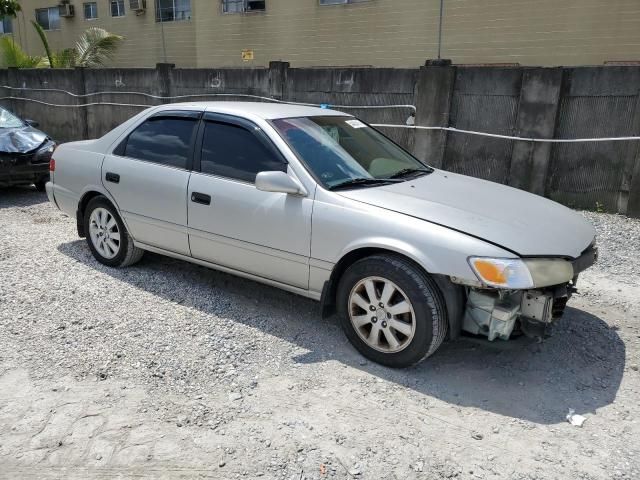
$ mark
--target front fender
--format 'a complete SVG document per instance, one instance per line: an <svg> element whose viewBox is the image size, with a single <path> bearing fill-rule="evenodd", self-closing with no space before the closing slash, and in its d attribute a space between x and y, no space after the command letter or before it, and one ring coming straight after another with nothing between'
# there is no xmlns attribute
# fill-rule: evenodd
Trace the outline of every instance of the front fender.
<svg viewBox="0 0 640 480"><path fill-rule="evenodd" d="M425 253L410 243L397 238L381 236L371 236L373 237L359 238L354 240L350 243L339 253L340 260L353 252L364 249L371 249L384 250L394 252L409 258L421 266L426 272L435 272L436 265Z"/></svg>

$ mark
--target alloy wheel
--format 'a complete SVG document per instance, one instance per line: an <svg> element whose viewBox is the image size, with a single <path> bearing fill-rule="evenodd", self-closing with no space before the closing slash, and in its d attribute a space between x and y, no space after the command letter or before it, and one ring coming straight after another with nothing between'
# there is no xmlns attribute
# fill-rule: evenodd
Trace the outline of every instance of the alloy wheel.
<svg viewBox="0 0 640 480"><path fill-rule="evenodd" d="M352 325L362 340L373 349L386 353L395 353L401 351L409 345L414 337L416 325L414 309L408 297L396 284L389 280L381 277L368 277L359 281L352 289L349 298L349 315Z"/></svg>
<svg viewBox="0 0 640 480"><path fill-rule="evenodd" d="M113 215L106 208L96 208L91 214L89 221L89 231L92 243L96 250L106 259L112 259L120 252L121 240L120 233L117 222Z"/></svg>

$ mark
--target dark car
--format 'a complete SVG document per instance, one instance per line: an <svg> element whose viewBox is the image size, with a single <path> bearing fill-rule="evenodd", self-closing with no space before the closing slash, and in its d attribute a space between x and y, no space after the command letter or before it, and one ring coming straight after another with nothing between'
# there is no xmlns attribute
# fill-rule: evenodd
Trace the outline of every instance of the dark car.
<svg viewBox="0 0 640 480"><path fill-rule="evenodd" d="M56 145L54 141L44 133L36 128L39 124L30 120L22 120L4 108L0 107L0 187L35 184L37 191L45 191L45 185L49 178L49 162Z"/></svg>

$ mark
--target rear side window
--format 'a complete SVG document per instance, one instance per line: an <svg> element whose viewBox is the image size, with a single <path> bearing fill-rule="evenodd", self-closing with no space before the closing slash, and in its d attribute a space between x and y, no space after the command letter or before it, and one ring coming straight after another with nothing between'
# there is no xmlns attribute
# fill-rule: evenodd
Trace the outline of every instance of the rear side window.
<svg viewBox="0 0 640 480"><path fill-rule="evenodd" d="M279 156L253 133L242 127L230 124L207 121L205 127L201 156L201 172L253 183L258 172L266 171L287 171L287 164Z"/></svg>
<svg viewBox="0 0 640 480"><path fill-rule="evenodd" d="M158 117L147 120L129 135L124 152L125 156L169 166L186 169L188 165L193 137L196 129L197 119L193 118L176 118Z"/></svg>

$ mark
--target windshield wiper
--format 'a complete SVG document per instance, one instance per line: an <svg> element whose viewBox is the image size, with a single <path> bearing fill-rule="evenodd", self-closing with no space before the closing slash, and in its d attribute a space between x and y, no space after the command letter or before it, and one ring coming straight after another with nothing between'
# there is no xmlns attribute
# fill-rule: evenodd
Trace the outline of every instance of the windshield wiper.
<svg viewBox="0 0 640 480"><path fill-rule="evenodd" d="M393 183L397 183L401 180L388 179L370 178L353 178L342 182L330 187L329 190L333 191L338 190L344 188L348 188L357 186L378 185Z"/></svg>
<svg viewBox="0 0 640 480"><path fill-rule="evenodd" d="M391 179L395 179L417 174L429 174L433 172L433 169L423 168L406 168L401 170L390 176Z"/></svg>

